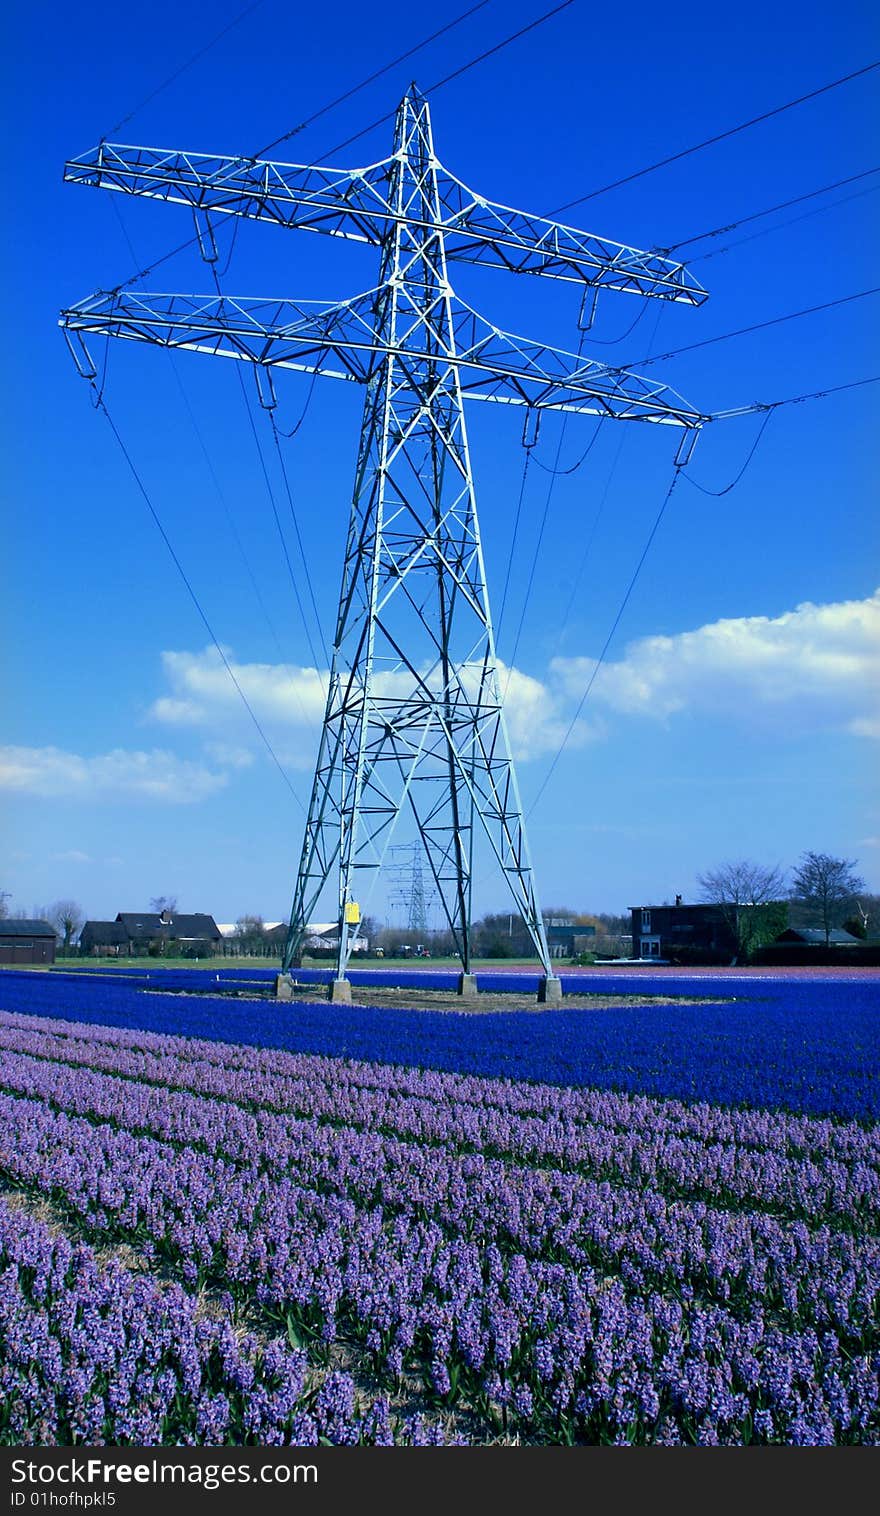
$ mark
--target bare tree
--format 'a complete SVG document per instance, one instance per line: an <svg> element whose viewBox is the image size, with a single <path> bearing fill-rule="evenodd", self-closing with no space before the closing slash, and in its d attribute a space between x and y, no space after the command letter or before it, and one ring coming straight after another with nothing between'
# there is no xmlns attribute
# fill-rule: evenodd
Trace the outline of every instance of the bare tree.
<svg viewBox="0 0 880 1516"><path fill-rule="evenodd" d="M249 956L257 956L265 953L266 941L266 929L262 916L254 914L244 914L237 919L236 926L236 936L239 952Z"/></svg>
<svg viewBox="0 0 880 1516"><path fill-rule="evenodd" d="M167 911L171 916L177 911L177 896L171 896L161 895L150 899L150 910L160 915Z"/></svg>
<svg viewBox="0 0 880 1516"><path fill-rule="evenodd" d="M8 918L9 912L9 902L11 898L10 892L4 890L0 890L0 920Z"/></svg>
<svg viewBox="0 0 880 1516"><path fill-rule="evenodd" d="M63 937L63 950L65 955L69 953L73 936L79 931L85 921L85 914L82 907L75 900L57 900L49 909L48 918L50 922Z"/></svg>
<svg viewBox="0 0 880 1516"><path fill-rule="evenodd" d="M816 912L825 933L826 947L830 940L830 933L841 912L865 886L865 881L855 873L856 860L835 857L807 850L793 874L793 896Z"/></svg>
<svg viewBox="0 0 880 1516"><path fill-rule="evenodd" d="M784 872L777 866L766 867L747 860L730 861L697 877L702 900L717 904L735 940L737 958L751 956L757 948L784 929L782 911L774 911L769 908L778 904L785 893Z"/></svg>

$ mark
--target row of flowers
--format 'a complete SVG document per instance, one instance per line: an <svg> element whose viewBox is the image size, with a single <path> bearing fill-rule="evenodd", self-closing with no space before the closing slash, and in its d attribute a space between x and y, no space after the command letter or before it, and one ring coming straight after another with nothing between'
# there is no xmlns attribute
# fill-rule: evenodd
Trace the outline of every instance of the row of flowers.
<svg viewBox="0 0 880 1516"><path fill-rule="evenodd" d="M153 1050L147 1034L118 1034L116 1041L74 1036L51 1030L9 1022L0 1026L0 1046L44 1059L114 1074L151 1086L186 1090L231 1102L237 1109L227 1115L230 1126L243 1119L241 1109L258 1110L263 1125L269 1112L292 1112L305 1117L496 1156L531 1165L548 1165L595 1178L654 1188L661 1192L736 1207L773 1209L797 1218L831 1220L843 1227L875 1226L880 1215L880 1148L877 1131L850 1124L801 1120L790 1152L773 1135L774 1114L722 1112L715 1126L705 1114L703 1136L695 1134L689 1110L679 1102L653 1102L655 1119L648 1128L643 1099L606 1092L589 1102L586 1093L533 1088L538 1111L522 1109L523 1091L508 1082L468 1079L466 1093L452 1076L300 1056L276 1071L250 1067L241 1058L254 1050L228 1048L229 1063L220 1061L223 1045L210 1043L213 1059L203 1058L200 1050ZM137 1035L140 1047L117 1039ZM783 1131L793 1118L776 1117ZM758 1146L759 1133L766 1135L766 1146Z"/></svg>
<svg viewBox="0 0 880 1516"><path fill-rule="evenodd" d="M880 1165L880 1126L767 1110L735 1109L706 1103L488 1077L336 1057L287 1052L282 1049L159 1033L136 1027L116 1027L0 1010L0 1046L23 1046L19 1039L26 1028L34 1034L33 1051L43 1045L49 1056L70 1057L62 1050L68 1044L76 1061L81 1052L106 1047L177 1057L184 1062L215 1064L221 1068L296 1080L318 1076L337 1085L376 1090L485 1109L501 1108L512 1114L535 1115L542 1119L614 1126L649 1133L673 1131L709 1142L732 1141L746 1147L802 1154L830 1154L846 1162L865 1158Z"/></svg>
<svg viewBox="0 0 880 1516"><path fill-rule="evenodd" d="M528 1014L500 1011L481 1016L410 1012L402 994L400 1008L369 1009L300 1001L281 1007L267 999L229 998L220 986L191 975L186 985L200 993L156 993L120 977L34 975L11 970L0 977L0 1003L6 1010L71 1015L83 1021L281 1049L489 1076L595 1088L616 1088L684 1100L770 1108L874 1122L880 1118L878 984L852 977L845 983L745 981L676 978L622 979L589 975L589 989L618 997L623 993L708 997L697 1004L625 1005L590 1013L565 1008Z"/></svg>

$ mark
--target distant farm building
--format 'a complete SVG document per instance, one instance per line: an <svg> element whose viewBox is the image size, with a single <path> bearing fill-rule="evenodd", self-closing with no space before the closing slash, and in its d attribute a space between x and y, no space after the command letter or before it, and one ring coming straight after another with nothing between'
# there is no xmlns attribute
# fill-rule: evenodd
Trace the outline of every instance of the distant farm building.
<svg viewBox="0 0 880 1516"><path fill-rule="evenodd" d="M645 960L666 960L677 957L683 948L686 956L706 955L721 960L734 958L738 949L728 910L718 904L683 904L680 895L674 905L647 905L631 908L633 952L635 957Z"/></svg>
<svg viewBox="0 0 880 1516"><path fill-rule="evenodd" d="M80 933L79 948L81 954L87 956L126 956L129 952L129 938L126 928L117 921L90 921L85 923Z"/></svg>
<svg viewBox="0 0 880 1516"><path fill-rule="evenodd" d="M719 964L732 962L742 955L766 950L767 945L792 939L792 934L780 931L788 920L788 902L768 901L757 904L725 902L687 904L678 895L674 904L631 906L633 948L634 956L644 961L671 962L675 964Z"/></svg>
<svg viewBox="0 0 880 1516"><path fill-rule="evenodd" d="M222 950L222 935L212 916L204 913L182 914L166 911L137 913L119 912L114 921L87 921L80 934L79 943L81 955L116 957L150 955L159 956L166 955L209 956Z"/></svg>
<svg viewBox="0 0 880 1516"><path fill-rule="evenodd" d="M550 957L556 958L571 957L583 952L589 952L595 945L597 926L593 923L579 921L573 916L544 915L544 925Z"/></svg>
<svg viewBox="0 0 880 1516"><path fill-rule="evenodd" d="M202 957L222 951L223 937L212 915L201 913L183 914L166 910L160 913L118 913L115 921L124 927L128 937L130 955L136 955L151 951L168 952L195 952L203 948Z"/></svg>
<svg viewBox="0 0 880 1516"><path fill-rule="evenodd" d="M17 919L10 918L0 920L0 964L14 964L21 965L54 963L57 935L55 930L46 920Z"/></svg>

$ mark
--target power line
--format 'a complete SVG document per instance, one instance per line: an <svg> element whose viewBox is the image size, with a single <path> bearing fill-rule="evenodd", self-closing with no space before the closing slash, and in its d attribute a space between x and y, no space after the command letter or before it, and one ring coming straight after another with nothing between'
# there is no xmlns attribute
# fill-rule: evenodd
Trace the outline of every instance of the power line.
<svg viewBox="0 0 880 1516"><path fill-rule="evenodd" d="M880 374L794 396L770 402L759 402L749 405L717 412L707 417L710 421L730 419L764 410L775 410L788 405L805 403L814 400L825 398L830 395L880 382Z"/></svg>
<svg viewBox="0 0 880 1516"><path fill-rule="evenodd" d="M531 816L540 800L569 741L607 655L611 643L649 552L679 478L683 470L676 466L668 488L595 665L560 745L532 801L527 817ZM756 452L773 410L786 405L803 403L843 391L880 382L880 374L863 379L767 403L757 403L753 406L715 413L709 420L725 419L758 411L767 411L766 416L742 468L733 482L721 491L709 491L685 474L689 482L706 494L721 495L728 494L743 476Z"/></svg>
<svg viewBox="0 0 880 1516"><path fill-rule="evenodd" d="M558 653L561 646L565 627L568 623L591 552L598 528L630 430L624 426L621 431L619 442L596 509L573 581L568 601L560 623L560 630L557 634L555 648ZM649 351L654 345L664 313L664 304L659 302L649 339ZM647 308L647 301L643 301L641 309Z"/></svg>
<svg viewBox="0 0 880 1516"><path fill-rule="evenodd" d="M569 416L565 413L560 430L553 470L549 482L536 545L533 554L525 593L510 658L508 675L503 698L505 702L513 673L520 640L531 595L550 506L558 475L558 466L564 441Z"/></svg>
<svg viewBox="0 0 880 1516"><path fill-rule="evenodd" d="M870 289L774 318L678 348L653 357L647 356L634 361L629 367L640 368L678 356L684 353L767 328L812 314L844 305L880 293L880 287L875 287Z"/></svg>
<svg viewBox="0 0 880 1516"><path fill-rule="evenodd" d="M535 29L572 4L575 0L563 0L558 4L518 30L510 34L497 44L471 59L443 78L427 86L424 93L430 95L517 40ZM358 140L379 126L394 118L396 111L390 111L375 120L368 126L337 144L321 157L314 160L318 164L323 163L334 154Z"/></svg>
<svg viewBox="0 0 880 1516"><path fill-rule="evenodd" d="M625 330L617 337L610 339L590 336L590 345L615 345L629 337L642 320L648 308L649 303L647 299L643 299L640 304L638 312Z"/></svg>
<svg viewBox="0 0 880 1516"><path fill-rule="evenodd" d="M304 130L330 111L348 100L395 67L413 56L434 41L457 26L490 3L490 0L479 0L479 2L409 49L381 67L357 84L315 112L300 123L259 150L253 157L258 158Z"/></svg>
<svg viewBox="0 0 880 1516"><path fill-rule="evenodd" d="M206 445L173 359L173 354L169 349L169 357L178 387L189 415L209 472L227 515L236 543L281 659L285 660L275 626L270 618L223 492ZM244 384L241 369L237 366L236 371L247 416L259 457L262 471L288 571L318 677L317 661L298 587L291 563L265 459ZM305 560L300 533L283 459L280 459L292 517L304 564ZM133 257L135 252L121 213L114 198L114 209L125 240ZM306 725L310 724L307 712L297 691L297 702ZM215 265L211 264L217 294L222 298L222 291ZM319 635L324 645L319 622ZM311 589L310 579L306 573L307 580ZM314 608L314 594L312 590L312 602Z"/></svg>
<svg viewBox="0 0 880 1516"><path fill-rule="evenodd" d="M303 566L319 637L325 662L329 668L330 658L324 637L314 591L313 576L309 574L304 546L282 449L273 409L270 414L273 436L278 456L279 463L288 502L290 514Z"/></svg>
<svg viewBox="0 0 880 1516"><path fill-rule="evenodd" d="M256 427L250 402L248 398L240 366L236 365L236 372L248 422L258 454L260 465L288 574L305 633L310 653L317 669L318 661L295 573L293 569L261 441Z"/></svg>
<svg viewBox="0 0 880 1516"><path fill-rule="evenodd" d="M500 609L495 628L495 635L496 647L503 623L516 547L528 472L533 448L525 446L523 466L514 520L513 531L508 555Z"/></svg>
<svg viewBox="0 0 880 1516"><path fill-rule="evenodd" d="M705 495L720 498L731 492L744 476L756 452L775 408L768 408L759 428L751 448L741 468L729 485L719 490L712 490L700 484L687 473L683 475L692 486Z"/></svg>
<svg viewBox="0 0 880 1516"><path fill-rule="evenodd" d="M201 58L244 19L263 4L266 0L253 0L250 4L243 9L206 44L191 56L136 105L132 110L111 128L108 135L112 136L131 120L141 109L173 82L195 62Z"/></svg>
<svg viewBox="0 0 880 1516"><path fill-rule="evenodd" d="M574 464L566 468L559 468L543 463L536 455L535 460L538 467L548 474L552 474L558 477L567 477L577 472L586 460L597 441L607 417L603 415L599 419L592 437L581 455Z"/></svg>
<svg viewBox="0 0 880 1516"><path fill-rule="evenodd" d="M627 184L729 138L839 87L880 67L880 59L785 103L625 176L599 189L587 193L569 201L550 212L549 216L557 216L562 212Z"/></svg>
<svg viewBox="0 0 880 1516"><path fill-rule="evenodd" d="M575 727L597 677L651 547L677 483L680 470L676 466L663 500L655 518L637 564L630 579L619 607L588 682L560 745L526 815L526 820L533 813L552 776Z"/></svg>
<svg viewBox="0 0 880 1516"><path fill-rule="evenodd" d="M226 514L232 535L245 568L258 603L262 611L280 658L284 662L284 655L277 631L263 599L258 582L246 553L231 509L225 495L187 393L179 374L173 353L169 350L168 355L179 391L200 447L208 473Z"/></svg>
<svg viewBox="0 0 880 1516"><path fill-rule="evenodd" d="M142 479L108 410L105 401L99 397L95 407L103 413L114 435L131 473L199 616L204 625L229 677L244 705L260 737L287 787L301 811L305 814L305 808L275 752L263 728L237 678L174 548Z"/></svg>
<svg viewBox="0 0 880 1516"><path fill-rule="evenodd" d="M280 658L284 662L284 655L276 628L270 617L235 522L234 517L218 477L174 358L173 350L167 349L168 356L178 389L189 417L215 491L224 509L232 536ZM137 261L136 253L115 195L111 202L121 231L133 259ZM101 379L100 391L103 395L106 372L106 354L105 363Z"/></svg>
<svg viewBox="0 0 880 1516"><path fill-rule="evenodd" d="M880 166L843 178L767 208L742 217L733 222L717 227L706 232L688 237L656 251L666 254L675 252L692 243L726 234L754 221L853 183L880 172Z"/></svg>
<svg viewBox="0 0 880 1516"><path fill-rule="evenodd" d="M587 565L602 515L627 438L630 434L628 428L623 428L615 454L592 522L587 537L575 575L567 604L560 623L561 631L557 634L556 645L557 652L562 641L563 632L570 618L585 569Z"/></svg>
<svg viewBox="0 0 880 1516"><path fill-rule="evenodd" d="M805 220L809 219L857 199L876 193L880 190L880 184L862 189L779 222L774 225L760 229L720 247L714 247L688 260L689 266L698 262L721 256L733 249L754 240L767 236Z"/></svg>

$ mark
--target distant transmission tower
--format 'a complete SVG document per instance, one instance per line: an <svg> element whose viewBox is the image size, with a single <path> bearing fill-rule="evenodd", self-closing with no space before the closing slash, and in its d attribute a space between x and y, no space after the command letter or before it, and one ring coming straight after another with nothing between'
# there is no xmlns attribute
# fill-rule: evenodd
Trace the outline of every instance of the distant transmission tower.
<svg viewBox="0 0 880 1516"><path fill-rule="evenodd" d="M426 886L422 867L423 857L421 844L418 840L410 844L394 845L388 849L391 860L391 874L394 887L391 899L393 904L400 904L403 908L407 930L425 936L429 929L429 911L435 897L434 891Z"/></svg>
<svg viewBox="0 0 880 1516"><path fill-rule="evenodd" d="M706 295L681 264L484 200L442 167L434 153L428 104L413 86L397 110L392 155L378 164L354 171L106 144L66 165L67 180L191 206L203 255L212 263L217 257L211 218L224 213L366 242L379 250L378 285L363 296L332 306L226 297L102 292L61 314L80 372L96 375L84 338L88 332L231 357L254 364L262 405L274 407L273 367L355 380L366 392L326 707L284 958L285 970L298 963L306 925L331 874L338 883L339 946L334 996L347 998L346 970L357 931L362 888L382 865L399 813L409 812L463 968L462 989L469 989L473 851L477 827L486 835L545 972L540 997L554 1000L562 992L551 966L503 711L463 407L465 398L527 407L525 440L534 442L543 409L672 425L686 430L676 462L684 462L704 417L663 384L502 332L454 297L447 267L461 261L574 283L583 290L580 325L589 327L600 288L698 305Z"/></svg>

